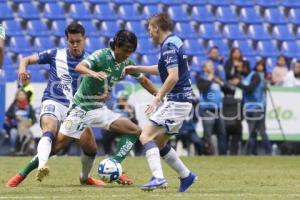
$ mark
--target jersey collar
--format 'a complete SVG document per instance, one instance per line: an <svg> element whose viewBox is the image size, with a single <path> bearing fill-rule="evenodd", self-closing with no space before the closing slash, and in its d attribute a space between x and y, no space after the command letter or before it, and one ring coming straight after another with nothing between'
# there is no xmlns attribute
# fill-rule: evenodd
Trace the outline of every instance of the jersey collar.
<svg viewBox="0 0 300 200"><path fill-rule="evenodd" d="M67 49L67 53L68 57L76 59L80 59L84 58L85 54L85 50L83 50L82 54L78 57L76 57L72 55L71 54L69 49Z"/></svg>
<svg viewBox="0 0 300 200"><path fill-rule="evenodd" d="M168 35L161 44L160 46L162 47L167 39L170 37L174 36L174 34L172 33Z"/></svg>

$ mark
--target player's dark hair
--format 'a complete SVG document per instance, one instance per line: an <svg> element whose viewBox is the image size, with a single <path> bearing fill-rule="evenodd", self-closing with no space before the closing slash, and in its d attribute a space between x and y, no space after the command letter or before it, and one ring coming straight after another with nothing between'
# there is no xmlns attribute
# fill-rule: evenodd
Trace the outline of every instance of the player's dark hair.
<svg viewBox="0 0 300 200"><path fill-rule="evenodd" d="M76 34L80 33L83 36L85 36L85 29L82 25L77 22L74 21L70 23L65 30L65 35L68 39L68 34Z"/></svg>
<svg viewBox="0 0 300 200"><path fill-rule="evenodd" d="M110 48L114 50L116 46L117 47L120 48L126 46L132 48L133 52L136 50L137 46L137 39L136 35L132 32L127 30L121 29L123 30L118 31L115 35L113 39L110 43Z"/></svg>
<svg viewBox="0 0 300 200"><path fill-rule="evenodd" d="M220 49L216 46L213 46L209 48L209 52L210 52L215 49L218 50Z"/></svg>
<svg viewBox="0 0 300 200"><path fill-rule="evenodd" d="M167 31L172 31L173 29L173 22L170 17L167 13L161 13L154 15L149 19L148 24L148 26L150 22L151 23L157 25L161 30L166 32Z"/></svg>

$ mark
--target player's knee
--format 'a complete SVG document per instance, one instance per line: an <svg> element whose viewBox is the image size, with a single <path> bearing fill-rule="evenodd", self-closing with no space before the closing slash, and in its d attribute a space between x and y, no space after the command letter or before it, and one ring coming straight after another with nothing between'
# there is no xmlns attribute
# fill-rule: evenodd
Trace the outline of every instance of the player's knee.
<svg viewBox="0 0 300 200"><path fill-rule="evenodd" d="M139 138L139 139L141 143L142 145L143 143L143 145L151 140L147 135L143 134L141 134Z"/></svg>
<svg viewBox="0 0 300 200"><path fill-rule="evenodd" d="M42 116L41 121L41 127L43 132L51 132L55 135L57 133L58 129L58 120L52 116L47 115L43 115L45 116Z"/></svg>

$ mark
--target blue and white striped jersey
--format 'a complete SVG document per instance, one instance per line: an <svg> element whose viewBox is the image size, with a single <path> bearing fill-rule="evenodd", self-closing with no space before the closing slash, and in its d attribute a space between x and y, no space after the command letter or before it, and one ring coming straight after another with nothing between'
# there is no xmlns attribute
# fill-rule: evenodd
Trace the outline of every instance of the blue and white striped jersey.
<svg viewBox="0 0 300 200"><path fill-rule="evenodd" d="M50 64L49 74L49 78L48 83L43 96L42 101L49 99L53 100L62 104L68 106L74 95L77 90L80 83L79 76L80 76L75 70L76 65L84 59L88 54L84 52L81 57L72 57L67 48L60 49L51 49L44 51L38 53L38 64Z"/></svg>

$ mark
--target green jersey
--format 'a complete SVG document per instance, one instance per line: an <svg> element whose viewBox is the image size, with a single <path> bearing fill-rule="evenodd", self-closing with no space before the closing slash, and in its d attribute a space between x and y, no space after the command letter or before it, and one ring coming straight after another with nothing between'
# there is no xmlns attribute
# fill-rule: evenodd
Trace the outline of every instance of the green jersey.
<svg viewBox="0 0 300 200"><path fill-rule="evenodd" d="M84 76L80 84L79 88L73 98L73 103L80 107L85 111L89 111L103 106L103 102L99 102L96 97L107 91L111 91L115 83L123 79L123 70L126 66L136 64L131 59L127 59L120 63L115 60L114 52L109 48L98 50L83 60L89 65L91 70L98 72L102 71L107 74L107 80L102 80L96 79L88 76ZM142 76L141 72L136 74L132 74L133 77L138 78Z"/></svg>
<svg viewBox="0 0 300 200"><path fill-rule="evenodd" d="M5 39L5 30L2 24L0 24L0 38Z"/></svg>

